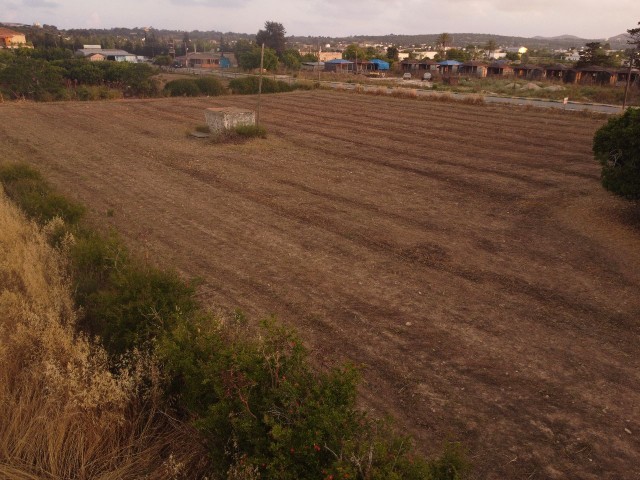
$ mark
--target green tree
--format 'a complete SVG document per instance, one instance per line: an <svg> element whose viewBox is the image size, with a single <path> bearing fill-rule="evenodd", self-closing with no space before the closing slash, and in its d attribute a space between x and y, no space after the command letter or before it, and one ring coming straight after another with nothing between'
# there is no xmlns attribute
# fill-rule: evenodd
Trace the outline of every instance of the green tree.
<svg viewBox="0 0 640 480"><path fill-rule="evenodd" d="M193 52L193 49L189 33L185 32L183 36L182 43L183 50L186 55L189 51ZM147 41L149 40L148 38Z"/></svg>
<svg viewBox="0 0 640 480"><path fill-rule="evenodd" d="M171 65L173 60L172 60L171 56L167 55L159 55L154 58L154 59L153 63L158 66L163 67L167 67Z"/></svg>
<svg viewBox="0 0 640 480"><path fill-rule="evenodd" d="M603 186L608 190L618 195L631 199L640 199L640 109L628 108L623 115L612 118L595 133L593 144L593 152L595 157L602 165L601 177Z"/></svg>
<svg viewBox="0 0 640 480"><path fill-rule="evenodd" d="M280 23L270 21L266 21L264 30L259 30L256 36L256 43L259 45L265 44L265 46L275 51L279 58L284 53L286 46L286 42L285 37L286 31L283 25Z"/></svg>
<svg viewBox="0 0 640 480"><path fill-rule="evenodd" d="M236 42L234 46L233 51L236 57L239 58L243 53L252 51L256 45L255 43L244 39L241 39Z"/></svg>
<svg viewBox="0 0 640 480"><path fill-rule="evenodd" d="M386 55L389 60L398 61L399 59L399 49L395 46L391 46L387 48Z"/></svg>
<svg viewBox="0 0 640 480"><path fill-rule="evenodd" d="M631 37L626 41L630 45L629 54L631 65L636 67L640 67L640 28L634 28L632 29L628 29L627 32ZM637 23L640 25L640 22Z"/></svg>
<svg viewBox="0 0 640 480"><path fill-rule="evenodd" d="M451 42L452 42L452 38L450 34L445 32L446 33L442 33L438 36L437 43L440 51L446 51L447 47L450 46Z"/></svg>
<svg viewBox="0 0 640 480"><path fill-rule="evenodd" d="M483 48L488 52L488 56L489 58L493 57L497 48L497 45L494 39L490 39Z"/></svg>
<svg viewBox="0 0 640 480"><path fill-rule="evenodd" d="M283 53L282 57L282 61L286 68L293 70L299 70L302 62L302 58L298 50L294 49L288 49Z"/></svg>
<svg viewBox="0 0 640 480"><path fill-rule="evenodd" d="M446 52L446 58L449 60L454 60L462 62L465 62L469 60L471 56L469 53L463 50L459 49L452 48Z"/></svg>
<svg viewBox="0 0 640 480"><path fill-rule="evenodd" d="M350 44L343 50L342 54L342 58L348 60L356 60L356 58L359 60L365 60L367 56L366 51L357 44Z"/></svg>
<svg viewBox="0 0 640 480"><path fill-rule="evenodd" d="M261 47L255 46L250 50L246 51L237 56L239 67L245 70L252 70L260 67ZM266 70L273 71L277 69L278 63L278 57L275 51L270 48L265 48L264 55L264 61L263 65Z"/></svg>
<svg viewBox="0 0 640 480"><path fill-rule="evenodd" d="M520 56L518 52L507 52L505 58L510 61L516 61L520 60Z"/></svg>
<svg viewBox="0 0 640 480"><path fill-rule="evenodd" d="M592 42L586 44L584 49L580 56L580 60L576 64L577 67L595 66L608 67L612 67L615 61L606 52L603 48L600 42Z"/></svg>
<svg viewBox="0 0 640 480"><path fill-rule="evenodd" d="M481 56L481 50L477 47L478 46L471 44L467 44L469 45L465 46L463 50L467 52L471 60L476 60L481 57L484 53L483 51Z"/></svg>

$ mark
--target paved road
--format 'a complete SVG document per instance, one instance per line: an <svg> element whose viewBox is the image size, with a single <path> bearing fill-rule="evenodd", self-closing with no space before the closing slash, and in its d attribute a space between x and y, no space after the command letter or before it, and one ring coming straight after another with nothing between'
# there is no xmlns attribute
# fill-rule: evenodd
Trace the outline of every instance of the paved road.
<svg viewBox="0 0 640 480"><path fill-rule="evenodd" d="M489 95L481 95L486 103L495 103L517 105L528 105L543 108L552 108L573 111L587 111L611 114L619 114L622 110L621 106L578 102L570 101L565 105L562 101L553 100L535 99L512 97L505 97ZM480 96L477 94L469 94L449 92L437 92L415 88L415 81L412 85L406 85L414 88L418 96L425 96L448 95L462 100L469 97L473 98ZM356 88L356 84L343 82L327 81L319 82L324 86L337 89L351 90ZM382 88L387 88L390 93L396 89L407 88L403 86L389 87L372 84L357 84L362 86L365 90L378 90ZM251 75L249 74L230 72L215 72L216 75L228 78L235 78ZM279 75L267 74L266 77L291 83L297 80L287 75Z"/></svg>

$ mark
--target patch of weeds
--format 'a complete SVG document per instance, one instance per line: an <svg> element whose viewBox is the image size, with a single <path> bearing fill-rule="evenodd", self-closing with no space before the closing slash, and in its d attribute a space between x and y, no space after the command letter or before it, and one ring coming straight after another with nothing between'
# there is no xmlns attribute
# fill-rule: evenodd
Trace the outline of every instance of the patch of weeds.
<svg viewBox="0 0 640 480"><path fill-rule="evenodd" d="M6 193L10 199L20 206L27 216L43 224L47 223L56 217L60 217L65 223L73 225L79 222L85 211L84 206L67 199L53 190L37 171L25 164L9 164L0 166L0 181L3 185Z"/></svg>
<svg viewBox="0 0 640 480"><path fill-rule="evenodd" d="M240 135L241 137L250 138L266 138L267 134L266 130L263 126L259 125L243 125L237 126L234 130L236 134Z"/></svg>
<svg viewBox="0 0 640 480"><path fill-rule="evenodd" d="M211 141L216 144L229 143L241 143L253 138L260 138L264 139L267 138L267 131L263 126L257 125L242 125L235 128L222 131L211 136Z"/></svg>
<svg viewBox="0 0 640 480"><path fill-rule="evenodd" d="M432 462L429 466L430 475L433 480L459 480L465 478L470 471L470 467L465 450L461 443L457 442L450 442L445 445L444 451L440 457Z"/></svg>

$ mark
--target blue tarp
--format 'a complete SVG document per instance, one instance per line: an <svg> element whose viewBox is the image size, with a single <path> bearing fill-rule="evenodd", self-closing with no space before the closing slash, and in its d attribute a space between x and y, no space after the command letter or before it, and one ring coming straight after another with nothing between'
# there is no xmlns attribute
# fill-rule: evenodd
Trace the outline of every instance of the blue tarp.
<svg viewBox="0 0 640 480"><path fill-rule="evenodd" d="M390 65L389 63L379 59L373 59L369 61L376 65L376 69L379 70L388 70L390 69Z"/></svg>
<svg viewBox="0 0 640 480"><path fill-rule="evenodd" d="M444 66L457 66L462 64L463 63L455 60L447 60L445 61L440 62L437 64Z"/></svg>

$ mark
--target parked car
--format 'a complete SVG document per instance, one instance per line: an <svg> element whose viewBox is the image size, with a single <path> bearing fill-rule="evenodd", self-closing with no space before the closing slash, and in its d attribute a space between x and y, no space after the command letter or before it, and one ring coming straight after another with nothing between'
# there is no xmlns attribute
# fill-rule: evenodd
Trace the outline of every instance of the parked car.
<svg viewBox="0 0 640 480"><path fill-rule="evenodd" d="M423 81L427 81L431 80L432 76L433 75L429 72L425 72L427 73L424 73L422 79Z"/></svg>
<svg viewBox="0 0 640 480"><path fill-rule="evenodd" d="M408 73L404 73L402 78L404 79L402 80L411 80L412 76L411 73L407 72Z"/></svg>

